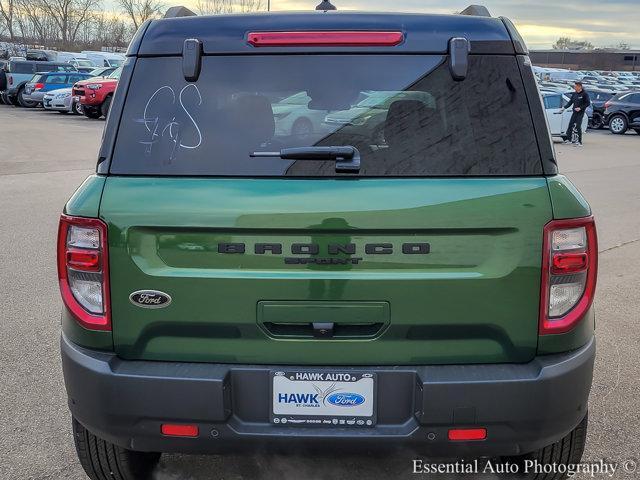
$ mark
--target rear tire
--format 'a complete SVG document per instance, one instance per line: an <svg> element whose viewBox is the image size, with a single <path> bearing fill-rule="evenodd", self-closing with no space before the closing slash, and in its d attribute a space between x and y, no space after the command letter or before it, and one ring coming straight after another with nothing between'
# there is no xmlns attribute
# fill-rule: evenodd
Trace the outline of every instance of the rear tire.
<svg viewBox="0 0 640 480"><path fill-rule="evenodd" d="M300 137L304 137L313 134L313 125L311 121L305 117L301 117L295 121L292 127L291 132L292 136Z"/></svg>
<svg viewBox="0 0 640 480"><path fill-rule="evenodd" d="M87 117L93 119L99 119L102 115L99 109L96 109L92 107L83 107L83 114Z"/></svg>
<svg viewBox="0 0 640 480"><path fill-rule="evenodd" d="M24 88L20 88L20 89L17 95L17 101L20 106L26 108L32 108L36 107L38 102L33 101L25 99L24 96Z"/></svg>
<svg viewBox="0 0 640 480"><path fill-rule="evenodd" d="M628 129L628 123L626 118L622 115L615 115L610 118L609 123L609 127L610 131L614 134L621 135L625 134Z"/></svg>
<svg viewBox="0 0 640 480"><path fill-rule="evenodd" d="M91 480L143 480L150 477L160 458L160 453L137 452L125 449L97 437L83 427L77 420L73 419L73 427L74 441L78 457L85 472Z"/></svg>
<svg viewBox="0 0 640 480"><path fill-rule="evenodd" d="M594 129L598 130L603 128L604 126L604 121L603 116L599 113L594 113L590 123L591 128Z"/></svg>
<svg viewBox="0 0 640 480"><path fill-rule="evenodd" d="M584 452L587 432L588 418L587 414L577 427L566 436L557 442L534 452L520 456L512 457L503 457L502 460L514 464L518 465L520 474L517 478L534 480L562 480L568 476L558 473L557 466L563 466L574 465L580 463ZM530 471L528 473L524 473L525 463L528 460L535 462L543 468L545 465L556 466L555 472L550 468L550 473Z"/></svg>
<svg viewBox="0 0 640 480"><path fill-rule="evenodd" d="M104 101L102 105L100 110L102 114L105 118L106 119L110 110L111 100L112 102L112 97L108 96Z"/></svg>

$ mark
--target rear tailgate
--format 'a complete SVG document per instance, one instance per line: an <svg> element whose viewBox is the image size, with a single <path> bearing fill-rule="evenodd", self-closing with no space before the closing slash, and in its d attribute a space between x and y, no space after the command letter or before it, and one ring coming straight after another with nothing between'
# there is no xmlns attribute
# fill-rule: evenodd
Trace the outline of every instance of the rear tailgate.
<svg viewBox="0 0 640 480"><path fill-rule="evenodd" d="M470 54L464 81L455 81L445 52L450 36L433 36L433 54L423 54L416 36L397 46L317 49L307 56L297 45L294 53L247 46L242 33L218 30L230 42L218 55L208 49L221 43L206 41L198 79L186 82L183 58L171 55L164 35L145 35L146 47L168 50L130 61L123 72L126 99L122 108L115 142L100 170L108 174L99 215L108 223L114 348L122 358L261 364L378 365L496 362L526 362L533 358L537 347L543 228L553 215L528 97L541 109L535 85L528 96L517 56L507 54L514 47L501 21L493 19L487 27L506 43L493 54ZM360 170L345 173L323 157L278 159L285 147L317 152L334 145L359 151ZM140 289L164 292L164 308L142 308L129 298ZM200 20L211 29L218 18Z"/></svg>
<svg viewBox="0 0 640 480"><path fill-rule="evenodd" d="M116 350L122 358L241 363L303 364L428 364L494 362L525 362L534 357L537 343L542 227L552 216L548 191L544 177L437 179L362 179L357 181L282 179L146 178L109 176L104 190L100 215L108 223L113 331ZM167 293L173 301L164 308L142 309L128 299L133 292L147 289ZM315 338L312 322L334 323L333 338Z"/></svg>

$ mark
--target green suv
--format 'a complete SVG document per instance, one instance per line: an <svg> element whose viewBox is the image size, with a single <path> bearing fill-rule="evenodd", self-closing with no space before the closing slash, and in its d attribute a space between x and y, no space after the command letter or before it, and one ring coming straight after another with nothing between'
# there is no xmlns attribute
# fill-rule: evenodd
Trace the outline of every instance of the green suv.
<svg viewBox="0 0 640 480"><path fill-rule="evenodd" d="M145 478L153 469L162 452L215 453L230 448L319 443L412 446L430 457L497 457L522 465L526 459L566 465L580 460L584 446L595 349L593 301L597 266L596 230L588 203L559 171L526 46L508 19L474 15L429 15L317 12L309 13L172 18L145 22L132 41L104 132L96 173L87 179L65 206L59 228L58 263L62 300L62 360L78 456L92 480ZM309 120L306 129L294 129L278 102L297 94L309 97L294 113Z"/></svg>

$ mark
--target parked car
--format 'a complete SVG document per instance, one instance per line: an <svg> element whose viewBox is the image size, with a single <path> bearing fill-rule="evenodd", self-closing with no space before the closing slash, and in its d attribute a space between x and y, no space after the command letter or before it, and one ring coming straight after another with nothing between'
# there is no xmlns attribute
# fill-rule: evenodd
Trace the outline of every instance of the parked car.
<svg viewBox="0 0 640 480"><path fill-rule="evenodd" d="M327 112L309 108L308 105L311 99L306 92L298 92L279 101L272 106L275 122L275 128L281 135L288 134L294 136L304 136L312 134L319 131L323 119Z"/></svg>
<svg viewBox="0 0 640 480"><path fill-rule="evenodd" d="M73 95L76 101L82 105L82 111L87 118L97 119L103 116L106 118L108 114L112 100L113 94L116 89L122 68L118 68L107 77L103 78L91 78L87 80L77 82L73 87Z"/></svg>
<svg viewBox="0 0 640 480"><path fill-rule="evenodd" d="M541 89L550 90L560 93L563 93L567 91L568 86L569 85L565 83L551 82L543 81L539 81L538 84Z"/></svg>
<svg viewBox="0 0 640 480"><path fill-rule="evenodd" d="M577 142L577 136L571 138L567 138L566 134L572 114L572 110L563 110L564 106L568 103L570 98L567 94L554 93L543 94L543 103L550 132L553 137L559 137L565 140L569 140L573 142ZM588 114L583 117L582 130L584 134L587 130L589 119Z"/></svg>
<svg viewBox="0 0 640 480"><path fill-rule="evenodd" d="M72 87L64 88L50 91L45 94L43 98L43 107L48 110L54 110L63 113L73 113L83 115L82 106L75 98L72 94Z"/></svg>
<svg viewBox="0 0 640 480"><path fill-rule="evenodd" d="M99 67L103 66L108 67L120 67L124 63L125 57L124 55L117 53L106 52L90 51L82 51L81 53L87 57L93 64L94 66Z"/></svg>
<svg viewBox="0 0 640 480"><path fill-rule="evenodd" d="M5 92L5 98L8 103L25 107L34 107L36 102L24 98L24 88L27 82L33 78L34 74L41 71L54 72L77 72L76 68L72 65L65 63L30 61L10 61L6 72L7 82L7 86Z"/></svg>
<svg viewBox="0 0 640 480"><path fill-rule="evenodd" d="M24 89L23 98L28 102L38 104L42 103L45 93L62 88L71 88L77 82L87 79L92 78L91 74L79 72L45 72L43 73L37 73L30 81L25 84Z"/></svg>
<svg viewBox="0 0 640 480"><path fill-rule="evenodd" d="M605 102L613 97L614 93L609 91L598 89L594 89L586 85L585 89L589 95L591 100L591 105L593 109L593 115L591 116L589 126L594 129L600 129L606 126L604 113L605 109Z"/></svg>
<svg viewBox="0 0 640 480"><path fill-rule="evenodd" d="M280 13L210 16L153 20L135 37L104 131L96 174L86 179L63 209L58 232L58 271L62 300L62 363L78 458L91 480L148 478L163 452L202 453L295 444L410 446L424 457L497 457L512 464L537 463L527 478L556 479L581 461L586 442L588 403L595 355L593 298L595 294L598 252L594 219L586 201L558 168L541 101L530 102L538 92L525 45L510 21L499 17L346 12L335 13ZM341 112L357 102L360 93L409 92L428 101L393 93L393 102L372 105L381 116L382 134L355 148L369 128L365 109L326 132L306 135L304 143L276 131L272 105L293 92L308 92L310 109Z"/></svg>
<svg viewBox="0 0 640 480"><path fill-rule="evenodd" d="M423 104L425 108L435 110L435 100L428 92L395 90L396 91L360 92L358 101L352 108L334 111L327 114L323 122L325 126L339 130L333 134L337 137L347 136L361 144L374 144L379 145L384 144L384 129L385 121L390 105L397 101L415 101Z"/></svg>
<svg viewBox="0 0 640 480"><path fill-rule="evenodd" d="M617 95L605 102L605 121L609 126L610 131L615 134L625 134L630 128L634 129L636 133L640 134L640 90L632 92Z"/></svg>
<svg viewBox="0 0 640 480"><path fill-rule="evenodd" d="M88 73L90 73L92 77L107 77L117 69L119 67L98 67L93 69Z"/></svg>

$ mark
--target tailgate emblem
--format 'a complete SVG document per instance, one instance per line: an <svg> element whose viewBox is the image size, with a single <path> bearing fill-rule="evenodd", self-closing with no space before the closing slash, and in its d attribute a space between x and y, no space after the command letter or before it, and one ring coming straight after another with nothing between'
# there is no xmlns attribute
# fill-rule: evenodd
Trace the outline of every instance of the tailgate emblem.
<svg viewBox="0 0 640 480"><path fill-rule="evenodd" d="M144 308L163 308L169 305L172 300L170 296L163 292L152 290L139 290L130 294L129 299L136 306Z"/></svg>

